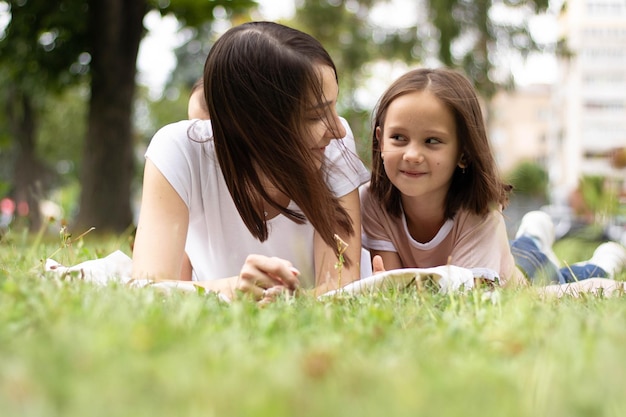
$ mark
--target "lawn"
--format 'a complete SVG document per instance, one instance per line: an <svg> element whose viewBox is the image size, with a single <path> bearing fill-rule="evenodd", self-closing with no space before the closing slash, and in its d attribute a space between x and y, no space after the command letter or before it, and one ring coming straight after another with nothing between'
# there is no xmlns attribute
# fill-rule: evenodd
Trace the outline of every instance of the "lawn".
<svg viewBox="0 0 626 417"><path fill-rule="evenodd" d="M445 296L407 291L319 301L306 297L283 301L261 308L246 300L227 305L211 295L180 293L166 295L152 288L130 289L117 284L102 288L76 281L58 281L42 274L42 260L51 255L66 265L103 256L118 248L129 254L127 239L86 236L71 245L11 232L0 241L0 415L5 416L377 416L626 416L626 303L624 298L583 297L542 300L533 289L500 291L496 301L485 300L479 290L463 295ZM557 254L589 254L597 243L572 239L557 243Z"/></svg>

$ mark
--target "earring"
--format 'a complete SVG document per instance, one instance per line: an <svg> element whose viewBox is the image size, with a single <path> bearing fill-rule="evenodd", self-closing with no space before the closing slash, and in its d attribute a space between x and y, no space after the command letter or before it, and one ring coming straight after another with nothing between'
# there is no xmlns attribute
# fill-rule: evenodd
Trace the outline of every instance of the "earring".
<svg viewBox="0 0 626 417"><path fill-rule="evenodd" d="M462 170L462 174L465 174L465 167L463 167Z"/></svg>

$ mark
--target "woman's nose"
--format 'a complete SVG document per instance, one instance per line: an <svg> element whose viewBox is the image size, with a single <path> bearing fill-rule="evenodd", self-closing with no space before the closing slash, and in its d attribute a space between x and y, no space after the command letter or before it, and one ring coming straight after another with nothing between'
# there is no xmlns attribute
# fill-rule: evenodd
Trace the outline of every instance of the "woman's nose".
<svg viewBox="0 0 626 417"><path fill-rule="evenodd" d="M332 120L329 120L329 127L328 125L326 136L331 139L340 139L345 137L347 133L345 128L341 122L338 115L335 115Z"/></svg>

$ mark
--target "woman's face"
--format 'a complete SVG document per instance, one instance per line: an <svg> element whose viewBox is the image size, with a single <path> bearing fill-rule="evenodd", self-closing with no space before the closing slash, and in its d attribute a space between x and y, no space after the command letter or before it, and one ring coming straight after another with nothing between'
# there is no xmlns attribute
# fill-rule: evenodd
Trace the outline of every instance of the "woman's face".
<svg viewBox="0 0 626 417"><path fill-rule="evenodd" d="M332 139L341 139L346 136L346 131L340 120L336 110L336 106L338 94L338 85L335 78L335 73L333 69L326 65L319 65L318 68L323 93L323 97L315 97L311 102L305 113L305 121L309 136L308 140L311 145L311 149L319 160L320 166L324 156L324 151L326 147Z"/></svg>

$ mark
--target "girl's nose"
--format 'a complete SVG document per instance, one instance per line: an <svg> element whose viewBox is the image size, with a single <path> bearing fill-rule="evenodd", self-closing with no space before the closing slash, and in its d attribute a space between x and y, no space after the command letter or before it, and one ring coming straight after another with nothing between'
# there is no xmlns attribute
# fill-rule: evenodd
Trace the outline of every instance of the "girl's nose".
<svg viewBox="0 0 626 417"><path fill-rule="evenodd" d="M403 157L406 161L414 163L420 163L423 161L424 157L421 151L420 147L414 144L410 144L406 149Z"/></svg>

